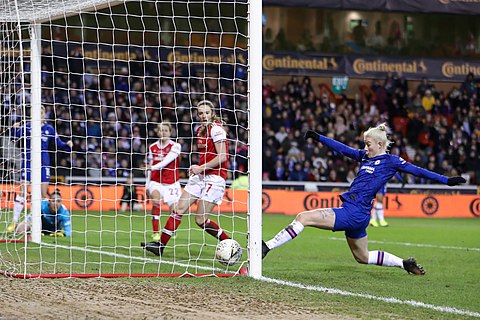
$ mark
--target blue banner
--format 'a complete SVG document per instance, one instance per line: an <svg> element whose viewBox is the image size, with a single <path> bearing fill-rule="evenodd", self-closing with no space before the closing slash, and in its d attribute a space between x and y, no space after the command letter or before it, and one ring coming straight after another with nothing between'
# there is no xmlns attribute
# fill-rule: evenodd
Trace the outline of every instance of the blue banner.
<svg viewBox="0 0 480 320"><path fill-rule="evenodd" d="M377 55L336 55L309 53L285 52L264 52L262 62L264 75L297 75L320 76L347 76L351 78L383 78L389 73L402 73L409 79L421 79L425 77L434 81L445 81L460 82L464 80L468 73L473 73L475 77L480 77L480 62L463 60L376 56ZM193 76L197 74L213 72L224 78L230 79L237 78L245 79L248 62L248 50L237 48L203 48L141 47L103 44L99 45L87 44L81 46L77 44L67 46L63 43L55 43L53 53L56 59L73 62L82 62L85 66L92 65L97 65L101 67L119 67L128 66L133 73L137 69L148 70L162 64L177 65L187 70L185 76Z"/></svg>
<svg viewBox="0 0 480 320"><path fill-rule="evenodd" d="M263 57L263 74L325 76L345 75L352 78L383 78L389 73L402 73L409 79L421 79L425 77L431 80L438 81L449 81L456 82L463 81L469 72L473 73L476 77L480 77L480 62L474 61L439 59L409 58L396 57L376 56L336 55L302 54L298 53L274 52L270 53L265 53Z"/></svg>
<svg viewBox="0 0 480 320"><path fill-rule="evenodd" d="M436 13L461 14L476 15L480 14L480 0L372 0L368 1L362 0L263 0L262 4L265 6L283 6L298 7L325 8L341 10L356 10L369 11L392 12Z"/></svg>

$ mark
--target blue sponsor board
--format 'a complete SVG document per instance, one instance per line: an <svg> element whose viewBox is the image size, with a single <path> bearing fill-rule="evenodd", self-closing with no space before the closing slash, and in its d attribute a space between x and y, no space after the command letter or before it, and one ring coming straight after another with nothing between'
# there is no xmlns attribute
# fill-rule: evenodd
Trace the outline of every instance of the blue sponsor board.
<svg viewBox="0 0 480 320"><path fill-rule="evenodd" d="M446 81L459 82L464 81L467 74L471 73L480 78L480 62L473 60L435 59L408 57L392 57L372 55L337 55L314 53L280 52L264 52L262 57L263 75L297 75L320 76L346 76L350 78L383 78L389 73L402 73L407 79L418 79L427 78L434 81ZM163 47L141 47L103 44L99 45L87 44L80 46L78 44L65 46L57 42L54 46L53 54L57 60L72 61L82 59L85 66L118 67L127 66L131 70L136 68L148 70L155 69L155 65L166 64L188 69L186 76L196 73L207 73L212 72L223 78L231 79L236 78L245 79L247 75L246 70L248 63L248 53L246 49L237 48ZM80 48L81 56L74 54Z"/></svg>
<svg viewBox="0 0 480 320"><path fill-rule="evenodd" d="M450 81L455 82L464 81L468 73L473 73L475 77L480 77L480 62L474 61L440 59L410 58L377 56L331 55L288 53L283 52L281 53L265 53L263 57L263 69L265 74L307 75L312 76L334 76L343 75L353 78L384 78L389 73L402 73L407 79L419 79L426 78L437 81Z"/></svg>

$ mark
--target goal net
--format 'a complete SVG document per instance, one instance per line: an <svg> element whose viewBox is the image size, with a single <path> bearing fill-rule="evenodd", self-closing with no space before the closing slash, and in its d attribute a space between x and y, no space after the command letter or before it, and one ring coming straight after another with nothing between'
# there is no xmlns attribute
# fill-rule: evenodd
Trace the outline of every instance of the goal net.
<svg viewBox="0 0 480 320"><path fill-rule="evenodd" d="M252 112L251 79L261 75L251 75L251 5L247 0L225 1L143 1L0 0L1 60L0 93L1 104L0 201L0 273L22 277L150 276L163 275L236 275L254 261L253 269L260 270L261 210L254 210L251 201L260 197L238 182L245 181L257 184L259 180L252 179L252 117L261 118L261 111ZM243 255L239 262L230 266L222 264L215 257L215 247L224 238L232 238L242 246ZM216 157L223 159L216 172L191 172L193 166L208 162ZM193 204L182 213L178 198L188 183L188 191L181 200ZM177 157L160 170L153 167L172 153ZM218 120L201 118L207 108ZM206 194L212 186L217 189L214 197ZM178 177L181 190L172 188ZM226 181L225 192L221 187L222 179ZM214 138L223 132L226 138ZM194 175L199 181L188 181ZM205 197L206 202L194 201Z"/></svg>

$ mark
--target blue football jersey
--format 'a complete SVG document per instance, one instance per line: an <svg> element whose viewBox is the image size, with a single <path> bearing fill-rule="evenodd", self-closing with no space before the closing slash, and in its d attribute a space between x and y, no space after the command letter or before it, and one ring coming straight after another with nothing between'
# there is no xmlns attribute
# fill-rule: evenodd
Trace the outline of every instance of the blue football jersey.
<svg viewBox="0 0 480 320"><path fill-rule="evenodd" d="M349 190L340 196L343 202L347 202L358 205L370 210L375 196L378 192L398 171L412 174L413 175L436 181L443 184L447 184L448 177L427 170L414 165L395 155L385 154L369 158L365 150L355 149L337 141L324 136L320 136L320 142L335 151L356 161L360 162L360 167L356 177L351 184Z"/></svg>
<svg viewBox="0 0 480 320"><path fill-rule="evenodd" d="M55 129L51 125L47 123L43 123L41 130L41 149L42 151L41 156L42 166L50 166L49 143L53 141L56 143L57 148L62 149L66 151L71 151L67 144L60 139L57 135ZM26 166L28 169L30 166L31 150L31 124L32 123L28 122L25 127L20 127L12 130L12 135L19 138L26 136L26 143L25 148L26 152L21 154L23 159L24 159L26 153ZM24 161L22 161L22 167L25 167Z"/></svg>

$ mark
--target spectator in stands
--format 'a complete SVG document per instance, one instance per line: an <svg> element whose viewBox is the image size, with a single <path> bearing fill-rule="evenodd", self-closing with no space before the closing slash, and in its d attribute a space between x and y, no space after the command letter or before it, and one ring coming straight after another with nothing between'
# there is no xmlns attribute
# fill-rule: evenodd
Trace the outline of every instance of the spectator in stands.
<svg viewBox="0 0 480 320"><path fill-rule="evenodd" d="M425 94L422 98L422 106L427 113L432 113L435 102L435 98L434 97L432 94L431 90L427 90L426 89Z"/></svg>
<svg viewBox="0 0 480 320"><path fill-rule="evenodd" d="M476 81L472 72L470 72L466 77L466 78L462 84L460 90L463 94L466 94L468 98L472 97L475 92L476 94Z"/></svg>
<svg viewBox="0 0 480 320"><path fill-rule="evenodd" d="M433 88L433 86L431 85L426 77L423 77L421 80L420 84L417 87L416 93L419 93L422 97L425 93L425 91L434 89Z"/></svg>
<svg viewBox="0 0 480 320"><path fill-rule="evenodd" d="M374 34L368 39L368 46L376 50L374 51L381 52L382 50L386 45L386 41L382 34L381 25L381 21L376 21Z"/></svg>
<svg viewBox="0 0 480 320"><path fill-rule="evenodd" d="M269 180L276 181L281 181L286 180L287 176L285 168L281 160L276 160L274 168L271 169L268 176L269 178Z"/></svg>
<svg viewBox="0 0 480 320"><path fill-rule="evenodd" d="M363 22L360 18L360 20L358 20L358 24L353 28L352 33L352 38L356 45L360 47L365 47L366 43L367 32L364 26L363 27Z"/></svg>
<svg viewBox="0 0 480 320"><path fill-rule="evenodd" d="M277 34L273 43L273 46L274 50L278 50L282 51L283 50L287 50L291 49L290 43L288 42L286 37L285 30L282 28L280 28Z"/></svg>
<svg viewBox="0 0 480 320"><path fill-rule="evenodd" d="M409 89L408 85L408 81L407 79L401 71L399 71L396 76L395 79L396 83L395 85L397 90L399 90L405 94L407 93ZM397 92L398 94L398 91Z"/></svg>
<svg viewBox="0 0 480 320"><path fill-rule="evenodd" d="M391 22L389 34L387 41L390 47L391 47L396 51L398 52L403 46L403 35L401 29L400 24L396 19Z"/></svg>
<svg viewBox="0 0 480 320"><path fill-rule="evenodd" d="M273 48L274 42L273 33L271 28L266 28L263 38L263 40L264 50L269 51L271 51Z"/></svg>

